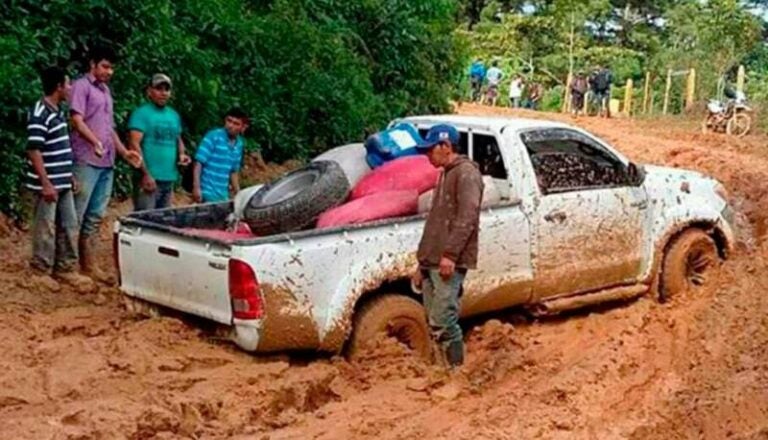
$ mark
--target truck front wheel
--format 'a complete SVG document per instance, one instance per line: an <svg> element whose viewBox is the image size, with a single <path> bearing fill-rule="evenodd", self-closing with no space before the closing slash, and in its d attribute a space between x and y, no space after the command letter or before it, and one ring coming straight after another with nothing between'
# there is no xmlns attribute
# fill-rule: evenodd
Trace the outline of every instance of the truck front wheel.
<svg viewBox="0 0 768 440"><path fill-rule="evenodd" d="M395 338L423 358L428 359L431 354L431 345L430 334L426 320L426 314L421 304L413 299L399 294L384 294L373 298L362 306L355 315L353 331L349 344L348 355L351 359L359 358L363 351L383 335Z"/></svg>
<svg viewBox="0 0 768 440"><path fill-rule="evenodd" d="M665 302L668 298L676 296L703 285L710 279L716 276L716 270L719 265L719 257L717 247L713 239L700 229L692 228L683 232L674 239L667 249L662 267L659 297L659 302Z"/></svg>

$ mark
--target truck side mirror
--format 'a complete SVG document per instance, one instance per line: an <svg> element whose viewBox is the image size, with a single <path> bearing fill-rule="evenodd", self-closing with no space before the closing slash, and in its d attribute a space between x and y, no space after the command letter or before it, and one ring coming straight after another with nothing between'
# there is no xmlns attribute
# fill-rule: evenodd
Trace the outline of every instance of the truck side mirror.
<svg viewBox="0 0 768 440"><path fill-rule="evenodd" d="M627 169L627 172L630 184L634 186L638 186L642 185L645 179L645 171L642 165L639 166L632 162L630 162Z"/></svg>

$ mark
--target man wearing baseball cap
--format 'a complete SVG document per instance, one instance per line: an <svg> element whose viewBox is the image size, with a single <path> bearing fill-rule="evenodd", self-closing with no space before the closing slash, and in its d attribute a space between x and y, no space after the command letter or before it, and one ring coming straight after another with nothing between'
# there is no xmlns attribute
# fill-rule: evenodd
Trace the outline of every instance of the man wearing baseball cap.
<svg viewBox="0 0 768 440"><path fill-rule="evenodd" d="M483 191L482 177L477 164L465 156L458 154L459 134L455 127L445 124L432 126L423 142L416 147L426 155L435 167L444 169L434 193L432 205L427 218L417 254L419 267L414 275L413 284L422 289L423 301L433 336L450 368L454 369L462 365L464 358L464 348L462 331L459 325L460 294L467 270L476 268L478 253L479 217Z"/></svg>
<svg viewBox="0 0 768 440"><path fill-rule="evenodd" d="M167 105L171 96L172 82L168 76L160 72L151 77L147 87L148 102L140 106L132 113L128 123L130 148L141 153L144 158L143 164L134 176L134 210L138 211L170 207L174 184L178 178L177 165L186 166L192 161L186 153L181 134L182 129L180 117L177 112Z"/></svg>

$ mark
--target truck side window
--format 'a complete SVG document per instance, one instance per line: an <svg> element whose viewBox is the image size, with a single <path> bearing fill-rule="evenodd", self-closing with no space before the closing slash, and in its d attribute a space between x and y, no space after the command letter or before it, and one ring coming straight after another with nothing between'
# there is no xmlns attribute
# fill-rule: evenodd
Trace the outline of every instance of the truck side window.
<svg viewBox="0 0 768 440"><path fill-rule="evenodd" d="M488 175L496 179L507 179L507 174L496 138L492 135L480 134L475 133L473 136L473 159L479 166L482 175Z"/></svg>
<svg viewBox="0 0 768 440"><path fill-rule="evenodd" d="M628 184L623 165L611 155L602 149L575 136L529 136L523 135L523 139L532 163L539 187L544 194L579 190L621 186Z"/></svg>

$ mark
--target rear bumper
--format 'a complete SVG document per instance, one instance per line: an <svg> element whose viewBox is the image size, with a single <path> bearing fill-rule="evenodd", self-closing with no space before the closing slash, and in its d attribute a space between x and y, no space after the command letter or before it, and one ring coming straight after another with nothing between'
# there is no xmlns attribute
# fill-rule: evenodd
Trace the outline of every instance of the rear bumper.
<svg viewBox="0 0 768 440"><path fill-rule="evenodd" d="M260 338L261 320L242 320L234 319L230 339L244 350L253 352L257 350Z"/></svg>

